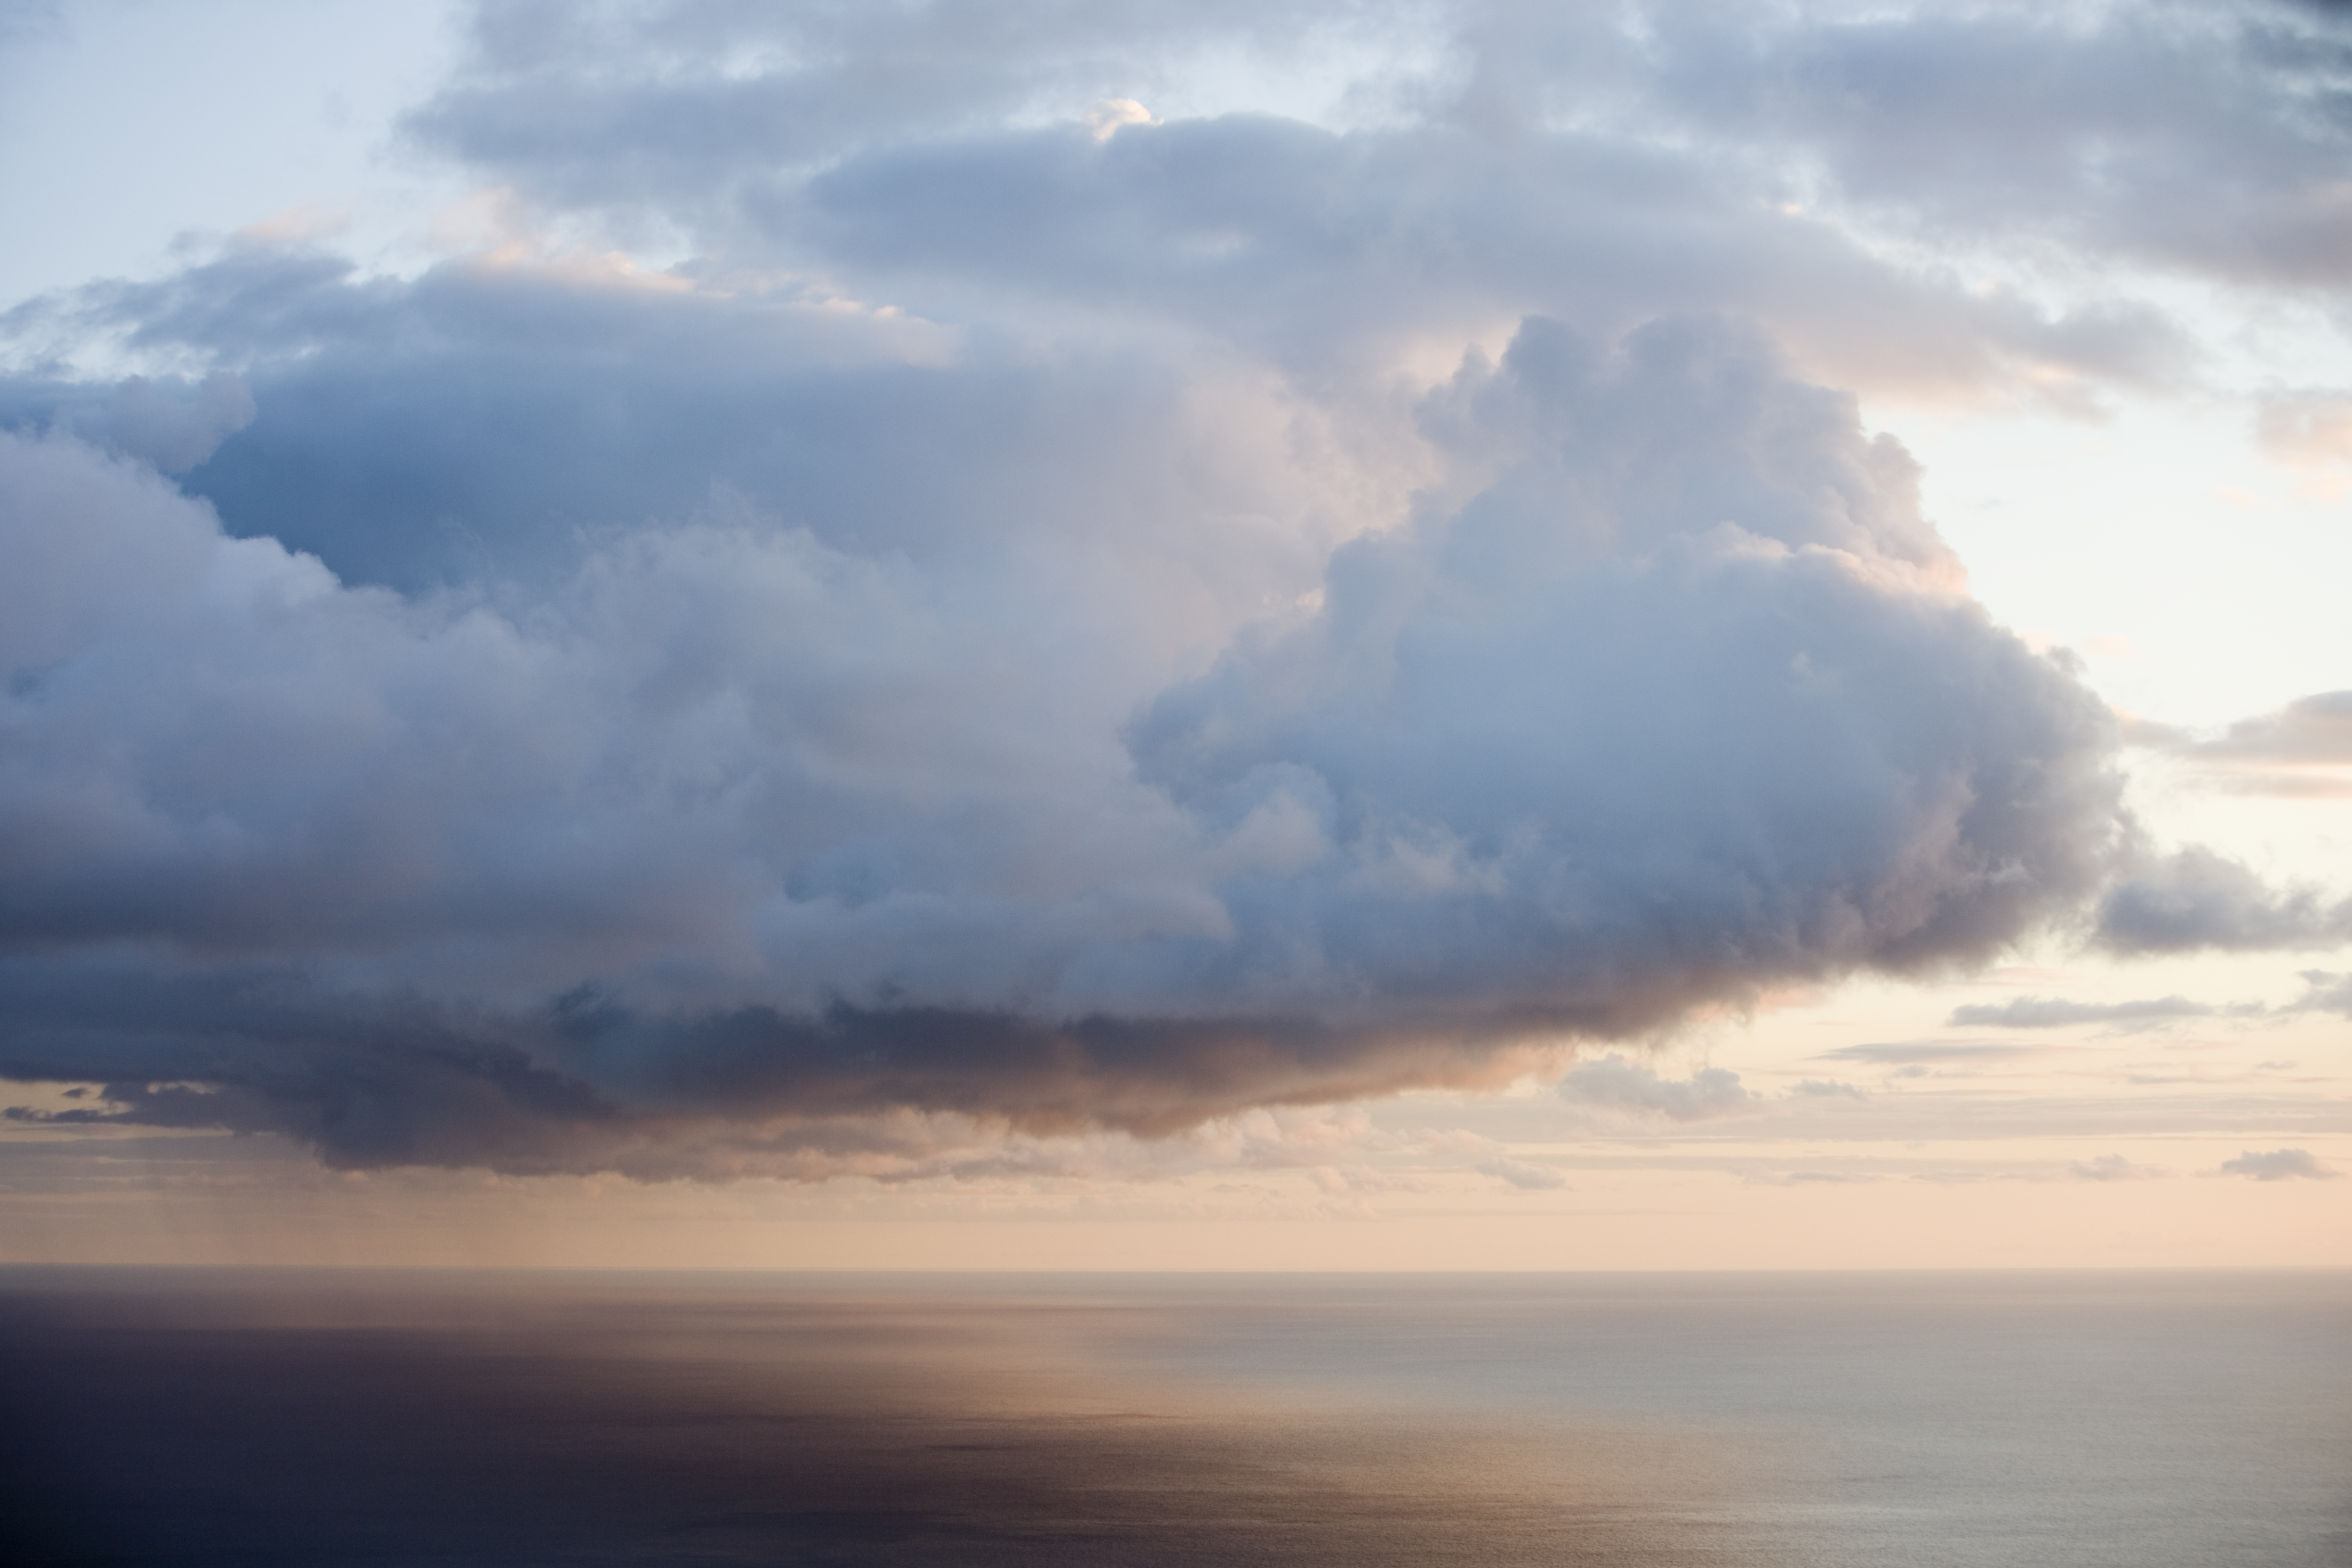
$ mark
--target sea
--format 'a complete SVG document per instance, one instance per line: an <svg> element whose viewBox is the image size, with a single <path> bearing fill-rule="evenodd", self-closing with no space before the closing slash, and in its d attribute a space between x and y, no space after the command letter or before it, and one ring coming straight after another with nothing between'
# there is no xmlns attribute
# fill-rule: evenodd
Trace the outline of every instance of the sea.
<svg viewBox="0 0 2352 1568"><path fill-rule="evenodd" d="M623 1564L1558 1565L1567 1568L2342 1568L2352 1563L2352 1271L1455 1275L919 1275L13 1268L0 1269L0 1557L9 1563L485 1568Z"/></svg>

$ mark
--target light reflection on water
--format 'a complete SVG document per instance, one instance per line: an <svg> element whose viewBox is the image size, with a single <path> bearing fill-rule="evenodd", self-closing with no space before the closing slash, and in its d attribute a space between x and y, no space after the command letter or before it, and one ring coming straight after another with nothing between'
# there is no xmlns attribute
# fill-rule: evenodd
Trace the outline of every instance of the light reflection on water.
<svg viewBox="0 0 2352 1568"><path fill-rule="evenodd" d="M1349 1277L605 1276L0 1269L0 1523L16 1562L199 1564L485 1563L1721 1564L2340 1568L2352 1561L2352 1274L2325 1273Z"/></svg>

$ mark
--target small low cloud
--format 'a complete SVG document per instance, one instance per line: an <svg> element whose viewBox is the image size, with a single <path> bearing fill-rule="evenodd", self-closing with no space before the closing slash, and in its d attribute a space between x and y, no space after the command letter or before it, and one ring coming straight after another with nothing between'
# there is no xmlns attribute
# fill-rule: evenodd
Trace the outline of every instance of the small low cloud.
<svg viewBox="0 0 2352 1568"><path fill-rule="evenodd" d="M2352 797L2352 690L2336 690L2301 697L2273 712L2239 721L2217 736L2201 739L2189 731L2138 719L2125 719L2122 733L2128 743L2168 753L2201 771L2210 783L2231 794L2305 798Z"/></svg>
<svg viewBox="0 0 2352 1568"><path fill-rule="evenodd" d="M1573 1102L1619 1110L1659 1115L1679 1122L1751 1113L1761 1106L1762 1097L1743 1086L1737 1072L1717 1068L1702 1068L1686 1081L1662 1078L1651 1068L1613 1054L1581 1065L1568 1074L1559 1086L1560 1096Z"/></svg>
<svg viewBox="0 0 2352 1568"><path fill-rule="evenodd" d="M2300 975L2308 987L2306 994L2283 1010L2291 1013L2312 1012L2328 1012L2352 1018L2352 974L2321 970L2303 971Z"/></svg>
<svg viewBox="0 0 2352 1568"><path fill-rule="evenodd" d="M2192 746L2191 754L2212 760L2234 759L2255 762L2352 763L2352 689L2315 694L2294 700L2276 712L2237 721L2219 739Z"/></svg>
<svg viewBox="0 0 2352 1568"><path fill-rule="evenodd" d="M2223 1162L2220 1168L2221 1173L2244 1176L2262 1183L2300 1179L2327 1180L2342 1174L2304 1149L2282 1149L2264 1152L2245 1151L2239 1157Z"/></svg>
<svg viewBox="0 0 2352 1568"><path fill-rule="evenodd" d="M2068 1172L2074 1179L2105 1183L2158 1179L2168 1174L2160 1168L2136 1163L2118 1154L2107 1154L2095 1157L2086 1162L2073 1162Z"/></svg>
<svg viewBox="0 0 2352 1568"><path fill-rule="evenodd" d="M2165 857L2151 858L2111 888L2099 909L2093 944L2121 956L2142 956L2200 951L2269 951L2330 948L2352 939L2352 898L2331 903L2314 887L2273 888L2250 868L2209 849L2195 846Z"/></svg>
<svg viewBox="0 0 2352 1568"><path fill-rule="evenodd" d="M1822 1099L1835 1098L1867 1099L1866 1093L1855 1085L1836 1079L1809 1079L1801 1080L1788 1091L1791 1097Z"/></svg>

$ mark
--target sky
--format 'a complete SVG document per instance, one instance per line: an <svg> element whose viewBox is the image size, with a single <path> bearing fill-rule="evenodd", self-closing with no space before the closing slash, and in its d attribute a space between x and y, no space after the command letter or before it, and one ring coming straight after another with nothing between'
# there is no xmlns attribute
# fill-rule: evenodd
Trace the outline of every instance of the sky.
<svg viewBox="0 0 2352 1568"><path fill-rule="evenodd" d="M2352 16L2335 5L827 4L70 0L0 6L0 1259L953 1268L1696 1268L2352 1264Z"/></svg>

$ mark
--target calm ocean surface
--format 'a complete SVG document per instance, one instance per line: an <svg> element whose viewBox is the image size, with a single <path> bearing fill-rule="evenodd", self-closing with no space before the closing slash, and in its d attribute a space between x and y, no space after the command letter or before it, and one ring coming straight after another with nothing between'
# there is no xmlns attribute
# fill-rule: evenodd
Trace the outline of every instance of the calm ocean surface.
<svg viewBox="0 0 2352 1568"><path fill-rule="evenodd" d="M1465 1564L2246 1568L2352 1565L2352 1275L2344 1272L1383 1277L601 1275L0 1268L0 1558L26 1564Z"/></svg>

